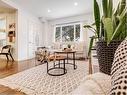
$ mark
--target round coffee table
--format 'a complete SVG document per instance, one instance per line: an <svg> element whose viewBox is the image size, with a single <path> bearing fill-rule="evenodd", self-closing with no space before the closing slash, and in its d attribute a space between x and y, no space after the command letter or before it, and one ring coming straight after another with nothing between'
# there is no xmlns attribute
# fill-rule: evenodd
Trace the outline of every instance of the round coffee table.
<svg viewBox="0 0 127 95"><path fill-rule="evenodd" d="M63 56L52 56L52 57L48 59L53 60L55 59L55 63L54 61L53 65L54 63L53 67L49 68L49 63L47 61L47 73L52 76L59 76L63 75L67 73L67 71L65 67L65 62L66 58ZM59 71L63 70L62 71L62 73L52 73L50 72L55 72L56 70ZM57 60L58 62L56 65ZM60 62L63 61L62 63ZM62 67L62 65L63 65L63 66Z"/></svg>

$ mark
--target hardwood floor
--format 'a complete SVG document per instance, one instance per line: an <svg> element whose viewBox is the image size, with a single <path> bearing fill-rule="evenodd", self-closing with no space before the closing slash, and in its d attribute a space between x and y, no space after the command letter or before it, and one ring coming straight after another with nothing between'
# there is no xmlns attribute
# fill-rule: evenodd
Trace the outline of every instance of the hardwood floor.
<svg viewBox="0 0 127 95"><path fill-rule="evenodd" d="M35 67L35 66L40 64L41 63L34 60L36 59L29 60L18 62L13 62L9 61L8 64L6 60L0 59L0 79L11 75L25 70L30 68ZM1 85L0 86L0 95L26 95L24 93L16 91L16 90L11 89L7 87L5 87Z"/></svg>
<svg viewBox="0 0 127 95"><path fill-rule="evenodd" d="M25 70L30 68L35 67L35 66L40 64L40 62L35 61L35 59L28 60L19 62L13 62L9 61L8 64L6 60L0 59L0 78L3 78L11 75Z"/></svg>
<svg viewBox="0 0 127 95"><path fill-rule="evenodd" d="M0 84L0 95L27 95L23 93L9 88L7 87L1 86Z"/></svg>

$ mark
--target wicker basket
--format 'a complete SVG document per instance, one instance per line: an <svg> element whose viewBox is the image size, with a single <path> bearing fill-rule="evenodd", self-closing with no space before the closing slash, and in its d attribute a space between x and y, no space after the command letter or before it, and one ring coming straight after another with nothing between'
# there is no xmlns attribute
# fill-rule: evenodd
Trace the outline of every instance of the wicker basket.
<svg viewBox="0 0 127 95"><path fill-rule="evenodd" d="M97 55L99 63L99 67L100 71L106 74L110 75L111 71L112 64L114 57L115 52L117 48L120 44L122 41L112 41L107 47L107 43L103 41L98 41L97 44L97 48L96 46L97 50Z"/></svg>

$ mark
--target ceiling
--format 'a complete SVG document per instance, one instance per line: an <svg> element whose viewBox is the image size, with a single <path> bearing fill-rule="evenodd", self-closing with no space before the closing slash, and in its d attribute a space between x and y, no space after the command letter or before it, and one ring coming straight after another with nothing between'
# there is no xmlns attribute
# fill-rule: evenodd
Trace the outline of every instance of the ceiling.
<svg viewBox="0 0 127 95"><path fill-rule="evenodd" d="M9 13L16 12L14 11L17 10L12 7L8 5L1 1L0 2L0 14L3 13Z"/></svg>
<svg viewBox="0 0 127 95"><path fill-rule="evenodd" d="M49 19L53 19L66 17L78 15L83 14L91 13L92 11L92 0L11 0L21 6L28 11L29 11L38 17L41 17ZM75 2L79 4L78 5L76 4L77 6L74 5ZM52 12L48 12L48 10L50 11Z"/></svg>

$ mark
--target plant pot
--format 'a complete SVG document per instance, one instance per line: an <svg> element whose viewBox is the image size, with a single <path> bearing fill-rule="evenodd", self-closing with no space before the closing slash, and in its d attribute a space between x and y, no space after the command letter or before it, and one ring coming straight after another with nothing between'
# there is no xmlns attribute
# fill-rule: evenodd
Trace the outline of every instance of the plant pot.
<svg viewBox="0 0 127 95"><path fill-rule="evenodd" d="M107 43L104 41L98 41L96 45L97 45L96 50L97 48L97 55L99 63L99 68L101 73L102 72L106 74L110 75L111 71L111 69L114 57L115 52L117 48L120 44L122 41L112 41L107 47Z"/></svg>

